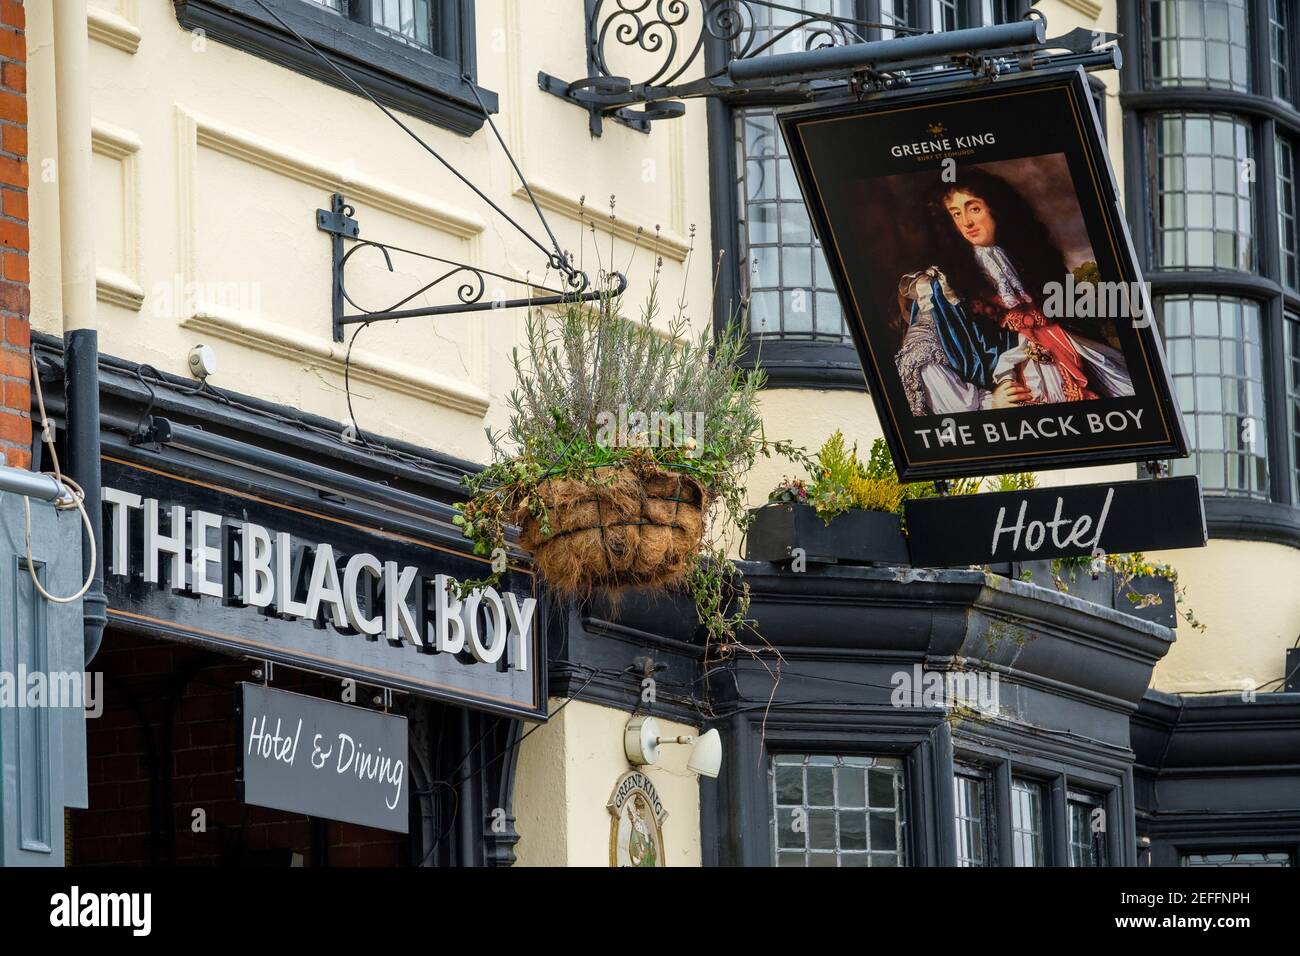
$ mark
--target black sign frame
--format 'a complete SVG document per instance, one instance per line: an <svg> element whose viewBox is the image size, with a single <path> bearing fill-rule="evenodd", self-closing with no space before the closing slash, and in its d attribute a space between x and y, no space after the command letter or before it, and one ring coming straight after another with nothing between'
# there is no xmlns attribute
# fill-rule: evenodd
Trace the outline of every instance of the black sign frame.
<svg viewBox="0 0 1300 956"><path fill-rule="evenodd" d="M902 122L922 140L931 128L979 129L986 125L999 126L997 151L984 160L975 149L972 158L958 159L958 167L1063 155L1101 279L1146 289L1119 200L1119 195L1084 70L1076 68L972 82L956 88L882 94L780 113L779 120L789 155L837 291L895 467L903 482L1187 457L1188 441L1145 290L1135 305L1145 317L1145 327L1116 325L1134 397L1100 397L1087 401L914 416L893 358L880 359L884 330L870 331L866 323L887 291L879 276L869 277L848 262L845 222L849 176L837 180L826 171L833 162L856 170L856 187L905 172L939 173L945 155L902 157L926 168L907 170L891 153L879 120L888 119L897 133ZM1137 438L1102 441L1074 421L1048 439L1036 433L1038 449L1022 450L1025 422L1046 422L1045 408L1067 412L1152 414L1136 424ZM1007 148L1005 132L1019 123L1050 130L1049 113L1069 132L1060 142L1028 144L1026 149ZM923 421L937 443L940 427L952 445L922 449L922 429L907 427ZM865 140L881 147L875 156L889 171L861 172L869 164L860 145ZM845 122L837 140L809 132L817 125ZM1018 114L998 113L997 99L1015 96ZM983 452L977 446L1005 435L1003 449ZM1103 430L1121 430L1115 419L1102 418ZM984 423L1007 432L983 432ZM898 275L891 278L897 296Z"/></svg>
<svg viewBox="0 0 1300 956"><path fill-rule="evenodd" d="M112 554L103 554L109 624L150 636L203 646L227 653L270 662L505 716L544 721L548 716L546 642L548 605L532 568L512 560L500 586L536 601L529 634L529 671L517 680L518 692L488 685L502 684L509 652L495 665L472 661L469 655L395 648L382 637L347 636L322 622L283 618L271 610L245 606L234 598L228 568L222 570L224 597L202 596L180 589L165 571L163 584L146 583L139 573L142 545L141 515L133 513L129 530L130 573L108 573ZM268 530L289 533L296 547L328 544L353 551L372 550L382 559L392 558L465 580L486 577L491 560L468 553L458 532L430 525L416 531L407 521L386 526L380 518L318 496L312 504L273 492L270 487L203 472L178 459L147 464L106 453L101 459L104 487L157 499L164 507L179 503L191 514L196 507L224 517L210 539L227 553L236 521L264 522ZM106 549L113 546L113 510L106 500L103 510Z"/></svg>
<svg viewBox="0 0 1300 956"><path fill-rule="evenodd" d="M1195 476L1150 479L1039 488L1020 491L943 496L906 502L910 558L915 565L929 567L985 565L1133 552L1205 547L1208 539L1199 478Z"/></svg>
<svg viewBox="0 0 1300 956"><path fill-rule="evenodd" d="M237 712L240 728L236 783L239 799L247 804L401 833L409 833L409 800L411 777L408 720L403 716L296 693L257 683L241 682ZM393 808L374 809L372 793L366 793L366 779L350 771L357 761L364 761L377 787L396 786L397 800ZM351 729L351 751L345 751L336 733L317 741L315 732L322 726ZM269 754L261 759L250 757L250 734L258 733ZM389 744L389 754L383 754L383 743ZM271 716L278 718L275 726L268 723ZM291 723L294 715L299 716L299 725ZM260 712L264 723L255 723Z"/></svg>

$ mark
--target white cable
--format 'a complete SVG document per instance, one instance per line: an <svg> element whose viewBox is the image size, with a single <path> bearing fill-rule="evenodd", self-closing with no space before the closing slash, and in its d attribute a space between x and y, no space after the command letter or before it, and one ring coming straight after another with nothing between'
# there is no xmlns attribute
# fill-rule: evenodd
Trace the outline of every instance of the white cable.
<svg viewBox="0 0 1300 956"><path fill-rule="evenodd" d="M90 550L90 568L85 581L78 591L71 596L63 597L53 595L44 588L35 572L31 541L31 520L30 499L23 495L25 514L25 536L28 572L34 587L48 601L59 604L68 604L79 600L87 591L93 581L97 556L93 529L84 504L84 491L72 480L58 475L52 472L45 472L50 476L59 481L71 491L72 501L80 512ZM66 510L73 506L66 503L66 499L60 499L63 503L56 501L55 506L57 510Z"/></svg>
<svg viewBox="0 0 1300 956"><path fill-rule="evenodd" d="M90 562L86 580L78 591L71 596L61 597L50 594L39 581L35 570L31 542L31 520L30 499L23 495L25 514L25 542L29 575L36 590L48 601L59 604L67 604L77 601L86 593L94 579L97 557L96 544L90 519L84 504L85 492L76 482L62 475L50 425L45 409L35 353L30 352L33 384L41 420L42 440L48 445L54 470L45 473L70 492L71 502L64 498L55 499L54 505L57 511L63 511L75 506L80 512L89 545Z"/></svg>

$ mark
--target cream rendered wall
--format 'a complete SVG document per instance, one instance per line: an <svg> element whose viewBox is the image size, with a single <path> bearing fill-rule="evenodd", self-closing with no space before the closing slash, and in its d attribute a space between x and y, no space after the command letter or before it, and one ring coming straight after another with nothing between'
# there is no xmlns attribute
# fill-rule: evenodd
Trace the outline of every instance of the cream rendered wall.
<svg viewBox="0 0 1300 956"><path fill-rule="evenodd" d="M341 375L344 346L330 341L329 237L315 228L314 214L337 189L356 205L362 236L464 261L520 278L545 276L544 256L362 98L180 28L166 0L91 0L91 76L98 205L96 209L101 351L183 374L189 348L201 341L217 348L220 369L212 384L338 419L347 419ZM581 0L483 0L477 4L479 83L499 94L498 124L563 244L590 268L631 262L629 308L642 301L656 255L663 256L663 285L675 301L683 287L698 322L709 321L707 152L703 109L642 135L612 122L598 141L589 136L586 113L537 89L538 69L573 78L586 74ZM507 422L502 400L512 386L511 347L522 341L524 315L518 311L412 320L371 327L359 335L353 354L354 405L361 428L479 461L488 455L483 426L499 429ZM42 158L56 155L50 5L29 2L34 327L59 333L58 188L40 177ZM534 234L545 236L504 154L485 127L469 139L407 117L416 130ZM422 285L434 274L399 256L391 277L377 255L357 254L348 289L360 303L379 309ZM693 225L701 254L688 278L684 266ZM484 298L523 295L523 288L489 284ZM411 304L447 302L454 290L446 287ZM589 227L600 229L599 255ZM609 196L618 196L611 222Z"/></svg>
<svg viewBox="0 0 1300 956"><path fill-rule="evenodd" d="M519 866L608 866L612 816L606 807L619 776L631 769L623 750L623 734L629 713L575 699L522 744L517 767L514 810L521 839L515 849ZM698 776L685 768L691 747L667 744L657 765L640 768L649 776L668 810L663 832L666 865L680 867L701 865ZM662 719L663 736L694 735L698 728ZM553 698L550 703L552 714L564 701Z"/></svg>
<svg viewBox="0 0 1300 956"><path fill-rule="evenodd" d="M341 420L347 418L342 379L343 346L330 341L329 237L315 228L314 215L337 189L356 205L362 236L453 258L519 278L544 276L544 257L365 100L180 28L169 0L91 0L90 32L100 338L102 352L184 375L188 350L201 341L217 349L220 368L213 385ZM559 239L593 275L612 264L629 272L628 312L637 315L658 256L666 300L684 299L696 329L712 322L706 112L696 104L683 119L657 124L648 136L611 122L599 140L589 134L587 113L537 89L538 70L575 79L586 74L582 0L481 0L476 4L479 83L500 96L496 121ZM354 405L362 429L482 462L489 454L483 428L501 429L508 420L502 401L514 384L511 348L523 343L524 314L519 310L376 325L361 334L353 354ZM576 702L524 744L518 783L524 862L607 865L610 816L604 805L627 763L622 753L623 712ZM27 3L31 123L32 317L37 330L60 333L58 189L44 160L56 155L51 9L47 2ZM487 126L468 139L407 117L412 127L535 235L544 236L518 180ZM683 767L689 748L675 747L651 773L669 808L666 838L669 865L699 865L699 784ZM349 292L375 309L402 297L432 276L398 257L394 277L374 258L350 275ZM489 288L484 299L524 294L521 288ZM411 304L448 302L448 289ZM692 728L666 723L668 734L692 734ZM698 253L687 270L692 236Z"/></svg>

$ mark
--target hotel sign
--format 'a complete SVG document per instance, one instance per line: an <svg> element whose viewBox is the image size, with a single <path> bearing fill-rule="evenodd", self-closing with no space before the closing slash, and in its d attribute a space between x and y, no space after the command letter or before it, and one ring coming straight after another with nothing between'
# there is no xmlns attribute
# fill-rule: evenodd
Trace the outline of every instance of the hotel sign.
<svg viewBox="0 0 1300 956"><path fill-rule="evenodd" d="M461 599L453 586L457 580L485 577L487 562L438 541L434 533L425 540L375 528L339 513L315 512L242 491L106 458L103 462L105 585L112 619L150 632L355 680L504 713L535 717L544 715L537 598L532 575L512 566L499 588L482 588Z"/></svg>
<svg viewBox="0 0 1300 956"><path fill-rule="evenodd" d="M408 832L408 732L405 718L245 682L241 686L240 718L242 727L238 783L242 801L255 805L404 833Z"/></svg>
<svg viewBox="0 0 1300 956"><path fill-rule="evenodd" d="M1204 547L1208 538L1198 477L1181 477L918 499L906 503L911 563L925 567L964 566L1125 553L1131 551Z"/></svg>

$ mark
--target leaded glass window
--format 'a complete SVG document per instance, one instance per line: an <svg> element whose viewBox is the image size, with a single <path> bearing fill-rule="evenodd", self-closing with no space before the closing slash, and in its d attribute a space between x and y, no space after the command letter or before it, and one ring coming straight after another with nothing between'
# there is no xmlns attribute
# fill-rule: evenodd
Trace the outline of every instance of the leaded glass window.
<svg viewBox="0 0 1300 956"><path fill-rule="evenodd" d="M1292 101L1291 59L1288 46L1292 0L1269 0L1269 33L1270 65L1272 72L1274 95L1288 101Z"/></svg>
<svg viewBox="0 0 1300 956"><path fill-rule="evenodd" d="M1292 448L1292 488L1293 500L1300 501L1300 318L1289 313L1285 316L1284 329L1284 337L1286 344L1286 362L1288 373L1287 387L1288 391L1287 407L1284 413L1289 420L1289 435Z"/></svg>
<svg viewBox="0 0 1300 956"><path fill-rule="evenodd" d="M1290 141L1279 137L1276 141L1277 186L1278 190L1280 271L1283 282L1292 289L1300 288L1300 252L1297 241L1297 213L1296 206L1294 150Z"/></svg>
<svg viewBox="0 0 1300 956"><path fill-rule="evenodd" d="M931 0L931 16L932 28L936 31L948 31L957 29L959 25L959 9L958 0Z"/></svg>
<svg viewBox="0 0 1300 956"><path fill-rule="evenodd" d="M1150 62L1151 77L1154 86L1202 86L1245 92L1249 87L1249 51L1247 37L1247 0L1150 0L1151 57Z"/></svg>
<svg viewBox="0 0 1300 956"><path fill-rule="evenodd" d="M982 21L984 25L993 25L1013 23L1021 18L1021 5L1019 0L982 0L981 7Z"/></svg>
<svg viewBox="0 0 1300 956"><path fill-rule="evenodd" d="M914 5L922 0L880 0L880 21L882 25L881 36L885 39L891 38L897 34L891 29L886 25L905 26L916 26Z"/></svg>
<svg viewBox="0 0 1300 956"><path fill-rule="evenodd" d="M957 767L954 776L954 797L957 851L957 866L962 867L979 867L993 865L991 847L990 783L984 772L973 768Z"/></svg>
<svg viewBox="0 0 1300 956"><path fill-rule="evenodd" d="M430 31L431 21L430 0L371 0L371 14L374 27L397 38L416 45L427 48L431 46Z"/></svg>
<svg viewBox="0 0 1300 956"><path fill-rule="evenodd" d="M1157 167L1158 198L1155 207L1158 266L1167 269L1213 268L1252 271L1255 267L1255 255L1252 201L1253 171L1249 122L1223 114L1180 113L1162 115L1152 121Z"/></svg>
<svg viewBox="0 0 1300 956"><path fill-rule="evenodd" d="M1042 867L1044 863L1043 788L1039 783L1021 778L1013 778L1011 784L1011 821L1013 864L1019 867Z"/></svg>
<svg viewBox="0 0 1300 956"><path fill-rule="evenodd" d="M906 865L904 830L904 775L902 759L885 757L783 754L773 756L768 768L772 806L773 849L776 866L811 867L894 867Z"/></svg>
<svg viewBox="0 0 1300 956"><path fill-rule="evenodd" d="M1067 809L1069 828L1070 865L1074 867L1106 867L1104 832L1094 833L1092 827L1093 813L1101 809L1101 799L1084 795L1071 795L1067 802Z"/></svg>
<svg viewBox="0 0 1300 956"><path fill-rule="evenodd" d="M1260 307L1254 301L1211 295L1164 296L1160 305L1169 368L1193 451L1191 458L1170 462L1173 474L1199 474L1205 492L1212 494L1234 494L1260 498L1268 498L1268 471Z"/></svg>
<svg viewBox="0 0 1300 956"><path fill-rule="evenodd" d="M745 245L750 329L753 334L810 339L842 339L846 334L843 314L821 247L813 234L811 223L781 136L777 128L774 109L746 110L738 117L741 131L741 235Z"/></svg>

